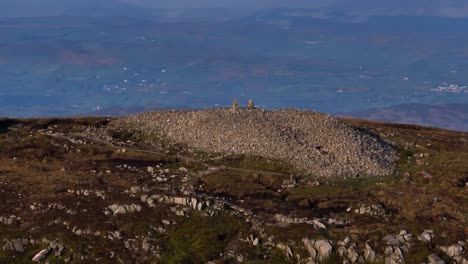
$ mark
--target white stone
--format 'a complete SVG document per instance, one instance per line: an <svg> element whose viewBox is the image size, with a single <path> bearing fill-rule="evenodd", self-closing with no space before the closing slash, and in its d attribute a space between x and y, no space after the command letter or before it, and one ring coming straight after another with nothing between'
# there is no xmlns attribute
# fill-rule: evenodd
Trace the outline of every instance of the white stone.
<svg viewBox="0 0 468 264"><path fill-rule="evenodd" d="M185 198L181 197L175 197L173 201L174 204L183 205L185 205Z"/></svg>
<svg viewBox="0 0 468 264"><path fill-rule="evenodd" d="M32 259L32 261L36 262L40 262L45 259L47 255L49 252L49 250L48 249L44 249L42 250L35 255Z"/></svg>
<svg viewBox="0 0 468 264"><path fill-rule="evenodd" d="M318 228L327 229L325 225L318 220L313 220L314 225L318 227Z"/></svg>
<svg viewBox="0 0 468 264"><path fill-rule="evenodd" d="M114 212L116 212L118 210L119 206L118 204L113 204L109 206L109 210L110 209Z"/></svg>
<svg viewBox="0 0 468 264"><path fill-rule="evenodd" d="M460 256L464 250L462 246L458 244L455 244L447 248L446 254L450 257L452 258L458 256Z"/></svg>
<svg viewBox="0 0 468 264"><path fill-rule="evenodd" d="M364 259L369 263L373 263L375 261L376 255L375 251L372 250L368 244L366 244L366 249L364 251Z"/></svg>
<svg viewBox="0 0 468 264"><path fill-rule="evenodd" d="M433 236L433 231L429 230L424 230L424 232L417 238L420 240L428 243L432 242Z"/></svg>
<svg viewBox="0 0 468 264"><path fill-rule="evenodd" d="M388 245L398 245L399 243L398 239L393 235L389 234L390 235L386 235L383 239Z"/></svg>
<svg viewBox="0 0 468 264"><path fill-rule="evenodd" d="M328 259L330 255L332 252L332 246L330 242L326 240L319 240L315 241L315 248L317 251L319 260L323 260Z"/></svg>
<svg viewBox="0 0 468 264"><path fill-rule="evenodd" d="M348 237L344 237L346 238L342 241L346 244L347 244L352 241L351 240L349 237Z"/></svg>
<svg viewBox="0 0 468 264"><path fill-rule="evenodd" d="M256 237L255 237L252 242L253 246L257 246L259 243L259 239Z"/></svg>
<svg viewBox="0 0 468 264"><path fill-rule="evenodd" d="M142 208L141 206L136 204L132 204L132 207L138 212L140 212Z"/></svg>
<svg viewBox="0 0 468 264"><path fill-rule="evenodd" d="M130 191L134 194L138 193L142 191L142 188L139 186L135 186L131 187Z"/></svg>

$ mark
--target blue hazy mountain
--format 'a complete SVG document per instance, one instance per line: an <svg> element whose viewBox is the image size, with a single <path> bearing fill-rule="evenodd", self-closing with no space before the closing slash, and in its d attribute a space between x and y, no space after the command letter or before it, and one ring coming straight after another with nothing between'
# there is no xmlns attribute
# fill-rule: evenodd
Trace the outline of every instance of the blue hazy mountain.
<svg viewBox="0 0 468 264"><path fill-rule="evenodd" d="M275 6L274 1L262 8L257 5L228 8L217 6L202 8L169 9L143 1L120 1L110 0L88 1L33 1L21 0L17 2L0 0L3 7L0 11L0 116L44 116L83 115L114 108L119 114L139 109L182 108L203 108L229 104L234 97L242 102L253 98L259 106L267 108L290 107L307 108L331 113L356 112L409 104L438 105L468 104L468 34L468 19L463 16L464 4L456 1L448 2L445 9L430 2L421 10L412 2L376 5L372 12L366 11L363 3L352 5L347 1L317 2L316 6L301 6L299 0L291 9ZM455 14L453 5L460 10Z"/></svg>
<svg viewBox="0 0 468 264"><path fill-rule="evenodd" d="M128 16L135 17L144 14L149 14L153 11L136 5L115 0L18 0L14 1L8 0L0 0L0 4L2 7L0 10L0 17L39 17L62 16Z"/></svg>
<svg viewBox="0 0 468 264"><path fill-rule="evenodd" d="M18 17L32 16L83 15L87 16L125 14L125 16L132 16L143 11L164 10L172 12L195 13L197 17L211 15L207 10L212 9L223 10L222 12L242 11L244 13L261 10L277 8L283 9L288 8L299 10L307 9L308 15L329 16L338 15L343 16L358 17L408 15L416 16L466 17L468 13L468 3L463 0L396 0L392 1L378 0L316 0L312 1L306 0L262 0L258 1L244 0L205 0L201 1L185 0L95 0L15 0L0 0L0 16Z"/></svg>
<svg viewBox="0 0 468 264"><path fill-rule="evenodd" d="M389 107L373 109L343 114L338 114L339 116L389 122L413 124L437 127L442 127L448 129L468 132L468 104L431 105L417 104L407 104L405 105L397 105Z"/></svg>

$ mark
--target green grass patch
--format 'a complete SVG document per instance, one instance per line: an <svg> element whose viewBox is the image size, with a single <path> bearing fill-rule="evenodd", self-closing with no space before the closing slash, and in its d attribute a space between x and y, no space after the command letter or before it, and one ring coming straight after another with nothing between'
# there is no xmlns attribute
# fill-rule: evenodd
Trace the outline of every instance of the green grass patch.
<svg viewBox="0 0 468 264"><path fill-rule="evenodd" d="M275 194L273 191L281 187L281 184L285 177L275 175L261 174L225 170L210 174L204 177L202 180L205 185L204 187L206 191L212 192L220 194L224 194L235 197L240 198L247 196L254 195L258 197L263 197L268 199L272 198Z"/></svg>
<svg viewBox="0 0 468 264"><path fill-rule="evenodd" d="M226 245L241 232L246 230L245 224L231 216L222 215L214 217L204 217L195 215L168 231L166 244L167 248L164 252L162 262L167 264L176 263L205 263L217 258L223 252Z"/></svg>
<svg viewBox="0 0 468 264"><path fill-rule="evenodd" d="M367 194L374 191L376 186L386 184L384 185L392 184L398 181L399 177L395 175L393 176L382 176L366 178L357 178L338 180L331 181L327 184L323 184L316 186L303 186L293 189L288 197L288 200L317 199L321 200L328 199L339 198L354 197Z"/></svg>
<svg viewBox="0 0 468 264"><path fill-rule="evenodd" d="M242 155L236 155L232 154L224 157L220 159L217 159L213 162L218 165L222 165L239 168L254 170L285 173L290 174L298 173L300 172L291 165L286 162L279 160L273 160L258 156Z"/></svg>

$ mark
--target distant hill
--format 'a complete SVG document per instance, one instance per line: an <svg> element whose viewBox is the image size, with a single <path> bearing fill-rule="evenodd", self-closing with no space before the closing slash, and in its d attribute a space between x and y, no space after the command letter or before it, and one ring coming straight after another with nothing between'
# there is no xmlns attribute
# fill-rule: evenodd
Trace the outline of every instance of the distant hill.
<svg viewBox="0 0 468 264"><path fill-rule="evenodd" d="M81 0L77 1L73 0L43 0L39 1L23 0L16 1L0 0L0 4L2 7L0 10L0 18L11 17L37 17L60 16L112 16L135 17L139 17L151 14L154 15L153 10L148 8L144 8L131 4L113 0Z"/></svg>
<svg viewBox="0 0 468 264"><path fill-rule="evenodd" d="M455 130L468 131L468 104L448 104L438 105L416 104L403 104L389 107L372 109L348 113L336 114L343 117L349 117L358 118L381 121L390 122L414 124L428 126L438 127Z"/></svg>

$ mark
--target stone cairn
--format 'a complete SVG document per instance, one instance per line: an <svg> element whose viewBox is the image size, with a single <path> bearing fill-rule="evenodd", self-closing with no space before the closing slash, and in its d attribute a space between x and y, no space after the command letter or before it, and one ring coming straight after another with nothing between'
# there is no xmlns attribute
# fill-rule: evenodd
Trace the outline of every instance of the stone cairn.
<svg viewBox="0 0 468 264"><path fill-rule="evenodd" d="M239 108L238 104L238 100L236 99L234 99L232 103L232 107L231 110L235 111Z"/></svg>
<svg viewBox="0 0 468 264"><path fill-rule="evenodd" d="M248 110L252 110L255 109L254 103L253 100L248 100L247 107Z"/></svg>
<svg viewBox="0 0 468 264"><path fill-rule="evenodd" d="M232 103L232 105L231 110L233 111L237 111L239 108L238 100L236 99L234 99ZM248 100L247 104L247 108L248 110L252 110L255 109L254 103L253 100Z"/></svg>

